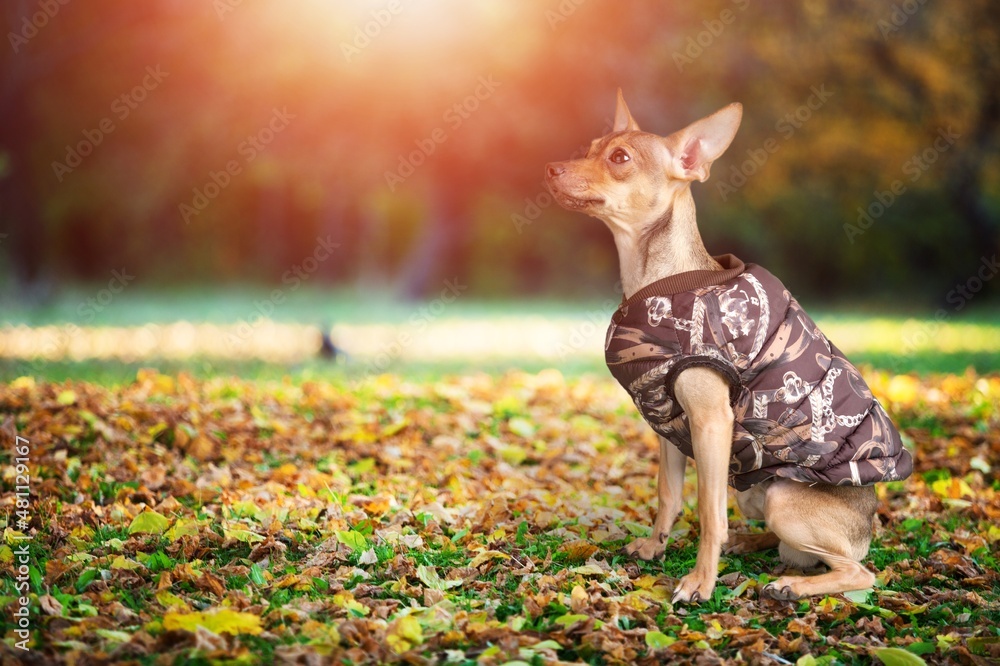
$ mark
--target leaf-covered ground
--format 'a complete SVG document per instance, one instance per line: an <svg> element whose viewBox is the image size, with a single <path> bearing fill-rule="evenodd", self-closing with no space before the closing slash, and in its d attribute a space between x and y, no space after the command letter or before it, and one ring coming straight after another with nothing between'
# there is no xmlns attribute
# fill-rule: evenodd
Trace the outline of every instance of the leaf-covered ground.
<svg viewBox="0 0 1000 666"><path fill-rule="evenodd" d="M671 606L669 593L694 561L699 523L690 503L662 562L631 561L618 552L628 540L647 531L655 510L656 442L620 388L607 379L565 379L556 371L461 377L417 384L386 375L355 385L196 379L144 371L129 385L111 389L84 383L41 384L25 377L0 387L3 477L0 606L13 609L18 596L16 551L30 545L31 650L19 650L11 611L2 616L4 662L45 664L127 662L140 664L257 663L663 663L869 663L876 654L887 663L917 654L928 663L985 664L1000 659L1000 406L1000 378L946 375L927 379L871 373L867 377L915 449L916 473L907 481L880 486L882 524L867 562L880 572L875 590L791 603L760 598L760 587L783 570L775 552L723 557L716 594L701 606ZM15 436L28 440L31 476L28 515L16 513Z"/></svg>

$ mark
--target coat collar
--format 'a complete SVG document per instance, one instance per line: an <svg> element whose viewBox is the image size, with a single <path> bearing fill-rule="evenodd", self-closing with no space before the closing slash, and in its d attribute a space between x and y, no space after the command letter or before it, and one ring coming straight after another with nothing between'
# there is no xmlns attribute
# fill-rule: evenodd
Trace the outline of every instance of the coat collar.
<svg viewBox="0 0 1000 666"><path fill-rule="evenodd" d="M672 275L652 283L640 289L627 299L623 295L622 306L635 302L642 301L651 296L667 296L694 290L699 288L723 284L734 279L746 271L746 267L743 262L732 254L724 254L713 258L722 266L722 270L694 270Z"/></svg>

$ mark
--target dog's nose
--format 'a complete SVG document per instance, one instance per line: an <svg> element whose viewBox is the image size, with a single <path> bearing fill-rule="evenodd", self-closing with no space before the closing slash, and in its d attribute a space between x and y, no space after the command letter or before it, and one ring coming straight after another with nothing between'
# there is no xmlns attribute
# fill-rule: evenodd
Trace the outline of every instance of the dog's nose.
<svg viewBox="0 0 1000 666"><path fill-rule="evenodd" d="M549 178L555 178L565 173L565 166L561 163L549 163L546 167L546 173Z"/></svg>

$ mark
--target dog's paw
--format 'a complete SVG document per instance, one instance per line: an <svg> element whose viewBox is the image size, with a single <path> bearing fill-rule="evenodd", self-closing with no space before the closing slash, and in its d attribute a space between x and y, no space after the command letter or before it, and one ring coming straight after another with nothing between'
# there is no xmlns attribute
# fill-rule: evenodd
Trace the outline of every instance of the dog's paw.
<svg viewBox="0 0 1000 666"><path fill-rule="evenodd" d="M782 577L766 585L761 591L762 595L773 599L785 601L790 601L799 599L802 595L796 591L794 582L789 581Z"/></svg>
<svg viewBox="0 0 1000 666"><path fill-rule="evenodd" d="M627 555L637 557L644 560L652 560L661 557L665 551L666 547L666 534L661 538L654 534L653 536L635 539L624 547L624 551Z"/></svg>
<svg viewBox="0 0 1000 666"><path fill-rule="evenodd" d="M714 576L707 576L699 574L695 572L691 572L680 579L677 587L674 592L672 599L672 603L698 603L708 600L713 593L716 581Z"/></svg>

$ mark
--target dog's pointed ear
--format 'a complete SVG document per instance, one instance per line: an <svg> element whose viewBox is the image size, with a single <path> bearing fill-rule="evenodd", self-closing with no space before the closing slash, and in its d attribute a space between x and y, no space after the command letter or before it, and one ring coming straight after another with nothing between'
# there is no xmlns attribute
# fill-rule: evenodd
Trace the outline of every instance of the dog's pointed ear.
<svg viewBox="0 0 1000 666"><path fill-rule="evenodd" d="M621 88L618 87L616 111L612 132L631 131L640 131L638 125L631 115L624 99Z"/></svg>
<svg viewBox="0 0 1000 666"><path fill-rule="evenodd" d="M708 116L693 123L686 128L668 137L668 146L673 154L671 176L676 179L703 182L708 180L711 164L724 153L734 138L742 119L742 104L733 103Z"/></svg>

